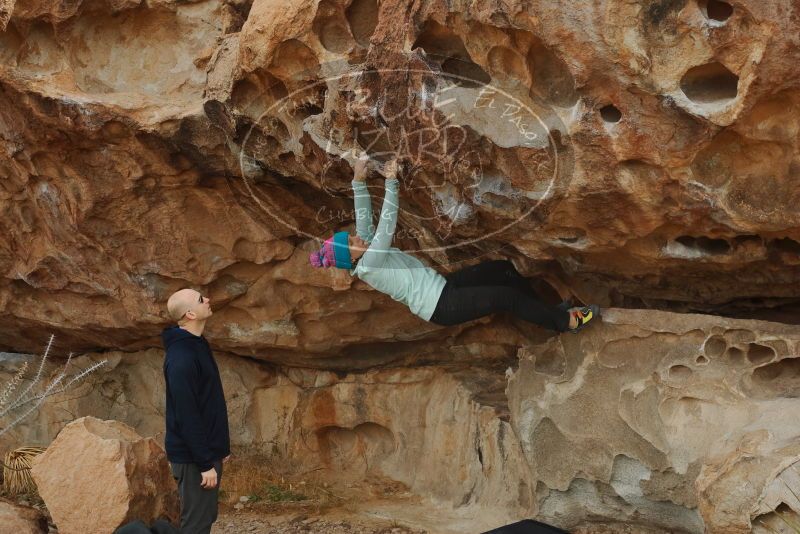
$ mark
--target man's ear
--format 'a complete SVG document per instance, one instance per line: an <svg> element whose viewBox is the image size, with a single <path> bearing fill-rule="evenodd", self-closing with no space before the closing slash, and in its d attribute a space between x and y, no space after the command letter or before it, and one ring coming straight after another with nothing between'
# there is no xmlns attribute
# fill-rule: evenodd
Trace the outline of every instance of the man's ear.
<svg viewBox="0 0 800 534"><path fill-rule="evenodd" d="M190 310L191 311L187 311L185 315L186 318L192 320L196 319L196 315L195 312Z"/></svg>

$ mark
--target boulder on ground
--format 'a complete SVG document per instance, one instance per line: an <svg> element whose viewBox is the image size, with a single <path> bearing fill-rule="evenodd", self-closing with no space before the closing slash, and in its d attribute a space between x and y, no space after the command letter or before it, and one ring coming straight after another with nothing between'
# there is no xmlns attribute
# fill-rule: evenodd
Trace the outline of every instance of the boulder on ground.
<svg viewBox="0 0 800 534"><path fill-rule="evenodd" d="M29 534L42 534L48 532L48 526L46 518L40 511L34 508L20 505L11 501L0 498L0 533Z"/></svg>
<svg viewBox="0 0 800 534"><path fill-rule="evenodd" d="M127 425L114 420L105 421L91 417L84 417L67 425L43 454L36 458L33 464L32 473L40 494L61 534L106 534L135 519L141 519L149 523L162 516L174 522L179 516L178 493L163 449L153 438L143 438Z"/></svg>

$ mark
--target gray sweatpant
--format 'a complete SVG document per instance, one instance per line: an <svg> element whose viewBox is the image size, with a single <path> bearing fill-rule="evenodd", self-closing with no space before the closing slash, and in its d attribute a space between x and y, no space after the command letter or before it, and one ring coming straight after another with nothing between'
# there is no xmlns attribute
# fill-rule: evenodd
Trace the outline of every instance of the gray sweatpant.
<svg viewBox="0 0 800 534"><path fill-rule="evenodd" d="M178 484L181 510L181 534L210 534L212 524L216 521L218 514L218 501L219 487L222 475L222 461L213 463L218 475L217 487L210 489L205 489L200 486L202 478L199 467L195 463L185 464L171 463L172 473Z"/></svg>

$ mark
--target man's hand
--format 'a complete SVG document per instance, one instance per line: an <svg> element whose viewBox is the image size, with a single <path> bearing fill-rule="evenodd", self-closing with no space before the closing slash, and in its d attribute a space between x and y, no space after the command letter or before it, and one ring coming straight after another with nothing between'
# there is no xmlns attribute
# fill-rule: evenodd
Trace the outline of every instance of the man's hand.
<svg viewBox="0 0 800 534"><path fill-rule="evenodd" d="M207 471L201 473L202 479L200 484L202 488L207 489L214 489L217 484L217 470L213 467Z"/></svg>
<svg viewBox="0 0 800 534"><path fill-rule="evenodd" d="M366 152L362 152L358 158L355 162L353 167L354 171L354 180L359 181L365 181L367 177L367 165L370 159Z"/></svg>

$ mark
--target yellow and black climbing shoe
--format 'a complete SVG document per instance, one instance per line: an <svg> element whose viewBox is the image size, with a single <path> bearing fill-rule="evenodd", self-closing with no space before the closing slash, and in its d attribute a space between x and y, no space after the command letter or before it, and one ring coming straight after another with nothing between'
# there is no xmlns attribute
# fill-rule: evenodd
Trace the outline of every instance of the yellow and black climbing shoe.
<svg viewBox="0 0 800 534"><path fill-rule="evenodd" d="M570 315L576 318L577 322L577 327L568 330L571 332L576 333L585 327L590 323L597 320L601 314L600 306L592 304L584 307L571 308L569 311Z"/></svg>

